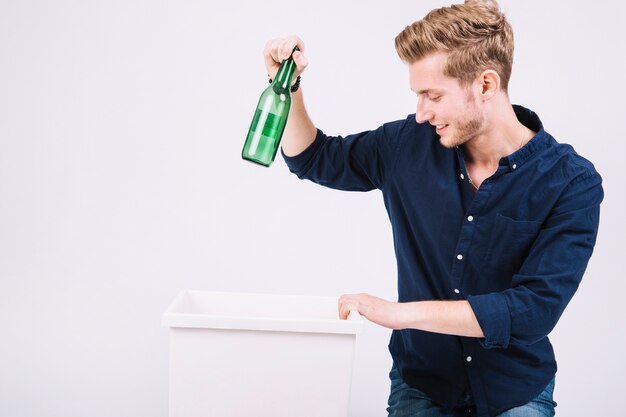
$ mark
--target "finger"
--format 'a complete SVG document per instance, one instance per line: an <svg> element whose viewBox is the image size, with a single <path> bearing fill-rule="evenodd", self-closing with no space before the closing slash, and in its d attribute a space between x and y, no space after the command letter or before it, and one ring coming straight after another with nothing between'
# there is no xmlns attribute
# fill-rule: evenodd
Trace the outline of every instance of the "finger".
<svg viewBox="0 0 626 417"><path fill-rule="evenodd" d="M338 307L338 315L340 319L344 319L342 317L345 303L347 302L346 297L347 296L343 295L339 297L338 302L337 309Z"/></svg>
<svg viewBox="0 0 626 417"><path fill-rule="evenodd" d="M302 52L297 51L293 53L293 58L297 68L296 71L296 76L301 74L305 69L308 66L309 62Z"/></svg>
<svg viewBox="0 0 626 417"><path fill-rule="evenodd" d="M357 310L351 309L348 313L347 320L356 320L360 315L360 314Z"/></svg>
<svg viewBox="0 0 626 417"><path fill-rule="evenodd" d="M267 42L264 49L264 58L266 67L268 71L275 71L280 63L280 59L278 57L278 47L282 41L282 39L274 39Z"/></svg>
<svg viewBox="0 0 626 417"><path fill-rule="evenodd" d="M343 306L342 305L339 316L341 320L347 320L348 317L350 313L350 311L355 310L357 308L351 305L347 304Z"/></svg>
<svg viewBox="0 0 626 417"><path fill-rule="evenodd" d="M338 305L339 315L340 320L346 320L351 310L358 311L359 306L358 301L354 300L353 295L342 295L339 299Z"/></svg>
<svg viewBox="0 0 626 417"><path fill-rule="evenodd" d="M344 295L343 295L339 297L337 306L338 310L338 315L341 320L342 318L342 314L345 302L346 302L345 297Z"/></svg>
<svg viewBox="0 0 626 417"><path fill-rule="evenodd" d="M299 51L304 51L304 42L297 36L294 35L289 37L282 40L278 47L278 55L279 61L289 58L292 54L295 47L298 47Z"/></svg>

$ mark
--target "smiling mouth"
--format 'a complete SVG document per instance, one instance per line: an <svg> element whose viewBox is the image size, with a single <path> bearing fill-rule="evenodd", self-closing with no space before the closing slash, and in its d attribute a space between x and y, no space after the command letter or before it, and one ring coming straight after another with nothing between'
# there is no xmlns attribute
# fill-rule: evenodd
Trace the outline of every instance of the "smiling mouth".
<svg viewBox="0 0 626 417"><path fill-rule="evenodd" d="M444 129L450 125L446 124L437 124L433 126L437 127L436 128L437 133L439 133L443 132Z"/></svg>

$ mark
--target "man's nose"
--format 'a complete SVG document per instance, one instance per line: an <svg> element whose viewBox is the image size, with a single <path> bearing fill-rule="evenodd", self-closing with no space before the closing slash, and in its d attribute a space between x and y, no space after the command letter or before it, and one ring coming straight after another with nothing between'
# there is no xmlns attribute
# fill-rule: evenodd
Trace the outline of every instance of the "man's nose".
<svg viewBox="0 0 626 417"><path fill-rule="evenodd" d="M433 112L428 109L426 109L422 101L423 100L418 100L418 102L416 110L416 119L417 123L424 123L429 121L433 119Z"/></svg>

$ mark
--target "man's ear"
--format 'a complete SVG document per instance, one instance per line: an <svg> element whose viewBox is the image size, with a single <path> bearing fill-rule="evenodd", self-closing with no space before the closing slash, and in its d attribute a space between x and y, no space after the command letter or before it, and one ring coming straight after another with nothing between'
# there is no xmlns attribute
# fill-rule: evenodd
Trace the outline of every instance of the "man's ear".
<svg viewBox="0 0 626 417"><path fill-rule="evenodd" d="M501 80L499 75L496 71L492 70L485 70L479 75L477 80L480 84L481 88L480 93L480 98L486 101L490 99L500 90Z"/></svg>

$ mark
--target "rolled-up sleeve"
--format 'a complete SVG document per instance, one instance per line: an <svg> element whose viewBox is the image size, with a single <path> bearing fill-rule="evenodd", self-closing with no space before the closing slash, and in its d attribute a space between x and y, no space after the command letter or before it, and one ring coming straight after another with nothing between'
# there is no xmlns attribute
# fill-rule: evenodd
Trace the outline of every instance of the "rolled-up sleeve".
<svg viewBox="0 0 626 417"><path fill-rule="evenodd" d="M511 318L506 298L503 293L492 293L483 295L472 295L468 296L468 300L471 306L484 335L484 339L480 342L483 347L488 349L493 348L504 348L508 347L511 335Z"/></svg>
<svg viewBox="0 0 626 417"><path fill-rule="evenodd" d="M603 196L601 178L595 171L576 178L571 182L560 198L542 227L519 271L512 277L511 288L498 292L468 296L468 300L485 336L481 343L484 348L505 348L512 344L532 344L546 337L554 327L579 285L592 253L598 231L600 206Z"/></svg>

